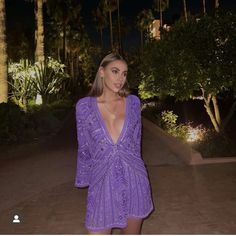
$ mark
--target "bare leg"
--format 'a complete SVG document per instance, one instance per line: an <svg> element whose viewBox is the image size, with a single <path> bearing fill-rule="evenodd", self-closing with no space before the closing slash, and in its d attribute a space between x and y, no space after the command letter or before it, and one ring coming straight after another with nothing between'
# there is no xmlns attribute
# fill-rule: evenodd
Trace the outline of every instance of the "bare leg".
<svg viewBox="0 0 236 236"><path fill-rule="evenodd" d="M96 234L100 235L104 235L111 234L111 229L107 229L102 231L96 231L98 232L94 231L88 231L88 234L94 234L98 235Z"/></svg>
<svg viewBox="0 0 236 236"><path fill-rule="evenodd" d="M128 218L127 226L125 228L121 229L122 234L141 234L141 227L143 220L144 219L136 218Z"/></svg>

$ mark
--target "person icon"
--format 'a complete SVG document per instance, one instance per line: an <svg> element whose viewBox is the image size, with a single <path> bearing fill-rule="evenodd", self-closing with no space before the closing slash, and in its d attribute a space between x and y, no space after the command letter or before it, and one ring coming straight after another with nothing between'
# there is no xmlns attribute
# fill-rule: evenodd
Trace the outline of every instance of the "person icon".
<svg viewBox="0 0 236 236"><path fill-rule="evenodd" d="M14 215L13 223L20 223L19 216L18 215Z"/></svg>

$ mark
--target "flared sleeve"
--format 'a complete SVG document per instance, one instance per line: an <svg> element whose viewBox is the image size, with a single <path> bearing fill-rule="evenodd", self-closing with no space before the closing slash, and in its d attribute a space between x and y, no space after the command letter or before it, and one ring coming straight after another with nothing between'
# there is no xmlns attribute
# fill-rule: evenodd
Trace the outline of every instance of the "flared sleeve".
<svg viewBox="0 0 236 236"><path fill-rule="evenodd" d="M135 102L136 104L135 108L136 112L135 112L137 116L137 122L135 127L136 127L134 132L135 134L136 141L138 153L140 153L141 149L141 141L142 131L142 127L141 110L141 102L139 98L140 97L135 96Z"/></svg>
<svg viewBox="0 0 236 236"><path fill-rule="evenodd" d="M87 138L86 131L87 133L85 119L86 119L85 115L83 111L83 106L84 104L80 101L78 101L76 105L76 118L77 138L78 143L77 158L77 164L76 173L75 186L78 187L87 187L89 186L90 174L91 162L91 158L89 150L89 144Z"/></svg>

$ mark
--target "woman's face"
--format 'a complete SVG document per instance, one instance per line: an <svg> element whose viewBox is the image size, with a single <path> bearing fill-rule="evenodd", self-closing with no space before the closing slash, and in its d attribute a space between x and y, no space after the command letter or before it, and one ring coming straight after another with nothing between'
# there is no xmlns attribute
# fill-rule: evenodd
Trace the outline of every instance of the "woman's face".
<svg viewBox="0 0 236 236"><path fill-rule="evenodd" d="M107 89L112 90L112 91L117 93L123 86L125 83L127 75L127 71L128 71L126 63L120 60L117 60L110 63L105 67L100 67L100 76L103 77L104 82L104 88Z"/></svg>

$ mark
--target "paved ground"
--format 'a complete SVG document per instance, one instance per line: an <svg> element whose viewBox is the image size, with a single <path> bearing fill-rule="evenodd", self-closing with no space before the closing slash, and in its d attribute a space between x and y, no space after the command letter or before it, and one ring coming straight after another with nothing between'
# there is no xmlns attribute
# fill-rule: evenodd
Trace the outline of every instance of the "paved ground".
<svg viewBox="0 0 236 236"><path fill-rule="evenodd" d="M87 190L74 188L74 179L76 163L76 138L73 114L64 128L58 135L40 142L23 146L14 151L1 152L0 155L4 155L5 160L0 162L0 234L86 234L84 223ZM142 232L144 234L236 234L236 163L225 163L191 166L187 166L177 162L174 156L174 164L169 165L170 161L155 165L149 160L147 167L151 181L155 210L144 222ZM15 214L20 216L21 223L13 225L12 221ZM147 141L148 135L143 128L145 140ZM114 230L113 234L119 234L119 230ZM160 150L163 154L169 150ZM163 143L159 148L166 148ZM148 152L142 158L147 158Z"/></svg>

